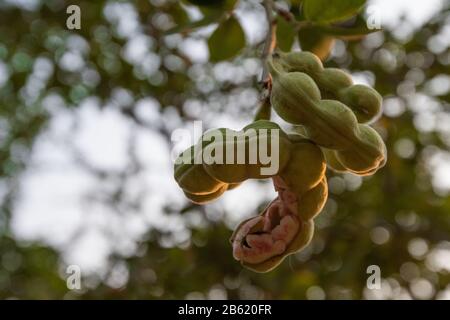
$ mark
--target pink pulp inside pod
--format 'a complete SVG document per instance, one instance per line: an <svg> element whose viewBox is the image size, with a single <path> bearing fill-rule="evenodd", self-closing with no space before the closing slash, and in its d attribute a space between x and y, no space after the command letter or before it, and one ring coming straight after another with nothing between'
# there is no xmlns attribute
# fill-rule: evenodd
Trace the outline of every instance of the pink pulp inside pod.
<svg viewBox="0 0 450 320"><path fill-rule="evenodd" d="M275 177L273 180L275 188L278 192L279 196L273 201L269 205L261 215L249 220L239 227L233 240L233 256L237 260L252 264L261 263L273 257L284 253L299 231L300 227L300 222L297 213L297 198L295 194L288 190L286 185L281 178Z"/></svg>

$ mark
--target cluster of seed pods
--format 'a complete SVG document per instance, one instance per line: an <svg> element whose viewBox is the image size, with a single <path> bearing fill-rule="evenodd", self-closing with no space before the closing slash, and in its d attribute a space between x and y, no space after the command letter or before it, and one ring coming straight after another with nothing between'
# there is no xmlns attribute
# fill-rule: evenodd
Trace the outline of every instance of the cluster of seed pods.
<svg viewBox="0 0 450 320"><path fill-rule="evenodd" d="M191 201L203 204L220 197L223 193L248 179L263 179L272 178L278 196L257 216L240 223L231 238L233 249L233 256L248 268L258 272L266 272L277 266L287 255L297 252L306 246L311 240L314 228L313 219L322 209L327 199L326 166L324 155L317 145L297 134L288 135L275 123L265 120L259 120L241 130L243 139L234 139L238 135L231 130L219 129L206 133L210 136L221 135L221 139L205 142L204 136L198 143L181 154L175 166L175 179ZM249 160L252 143L259 145L263 140L272 151L272 144L277 144L277 170L268 174L261 170L268 166L259 159L251 164ZM243 149L247 150L242 164L217 163L208 158L218 153L226 154L227 150L239 148L239 144L244 144ZM202 153L203 160L194 164L194 158ZM253 136L247 134L253 128L255 133ZM271 137L275 129L277 133L276 137ZM184 163L182 159L192 159Z"/></svg>
<svg viewBox="0 0 450 320"><path fill-rule="evenodd" d="M294 125L295 134L286 134L276 123L266 120L255 121L238 132L223 128L210 131L196 144L181 154L175 163L175 179L185 194L191 201L201 204L215 200L228 190L238 186L247 179L264 179L271 178L278 195L260 214L239 224L231 237L234 258L247 268L257 272L267 272L279 265L284 258L305 248L311 241L314 230L314 219L321 211L327 199L328 191L325 173L327 165L334 170L361 175L369 175L374 173L386 163L386 149L383 141L377 132L368 125L381 111L381 98L377 92L369 87L353 84L350 76L339 69L324 68L320 60L312 53L299 52L295 53L276 53L269 63L272 77L271 104L280 117ZM264 144L269 149L276 144L277 170L270 172L266 171L268 164L257 157L251 161L255 151L251 146ZM241 162L230 163L216 160L217 154L224 155L231 149L234 157L240 147L245 151ZM245 138L236 140L236 135ZM195 161L200 156L202 161Z"/></svg>
<svg viewBox="0 0 450 320"><path fill-rule="evenodd" d="M324 68L321 61L314 54L306 52L293 52L291 53L277 53L269 64L273 81L271 95L272 106L281 118L297 126L297 132L301 133L325 149L325 153L330 167L338 171L346 171L361 175L371 175L384 165L386 161L386 148L381 136L368 124L376 119L381 110L381 96L372 88L361 85L354 85L350 76L342 70L334 68Z"/></svg>

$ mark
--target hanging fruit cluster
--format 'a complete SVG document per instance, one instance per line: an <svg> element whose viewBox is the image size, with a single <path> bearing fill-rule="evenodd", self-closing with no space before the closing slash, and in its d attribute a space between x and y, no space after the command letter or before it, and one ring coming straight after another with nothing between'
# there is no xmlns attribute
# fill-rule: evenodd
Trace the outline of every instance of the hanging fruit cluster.
<svg viewBox="0 0 450 320"><path fill-rule="evenodd" d="M267 272L279 265L286 256L298 252L308 245L312 238L314 229L313 219L320 213L327 199L328 191L325 173L327 166L335 171L351 173L364 176L373 174L386 163L386 148L380 135L369 125L381 111L381 97L373 88L353 84L351 77L340 69L324 68L319 58L310 52L279 52L268 62L272 81L270 97L271 106L281 118L293 125L295 133L287 134L275 123L267 120L258 120L247 126L240 132L245 139L235 139L237 132L227 129L218 129L208 132L208 136L218 136L222 139L203 139L180 155L175 165L175 179L190 200L200 204L215 200L228 190L234 188L247 179L262 179L271 178L278 196L257 216L242 222L236 229L231 238L234 258L248 268L257 272ZM252 145L260 146L262 142L268 143L268 150L273 143L277 143L277 170L268 174L264 170L269 165L259 158L252 162ZM224 155L231 149L235 151L241 148L246 151L241 162L229 163L212 159L219 154ZM195 161L200 154L203 161ZM252 129L256 134L248 134ZM279 133L274 137L273 132Z"/></svg>

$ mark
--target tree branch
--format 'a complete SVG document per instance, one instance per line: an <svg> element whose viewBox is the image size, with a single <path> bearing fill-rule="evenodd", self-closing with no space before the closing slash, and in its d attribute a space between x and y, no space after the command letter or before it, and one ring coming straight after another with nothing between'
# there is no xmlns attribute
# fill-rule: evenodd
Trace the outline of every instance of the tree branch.
<svg viewBox="0 0 450 320"><path fill-rule="evenodd" d="M270 80L268 68L267 63L268 58L270 57L276 45L276 21L273 17L273 0L264 0L263 4L265 11L268 24L268 30L264 44L263 52L261 58L263 65L263 71L261 79L261 82L264 88L270 87Z"/></svg>

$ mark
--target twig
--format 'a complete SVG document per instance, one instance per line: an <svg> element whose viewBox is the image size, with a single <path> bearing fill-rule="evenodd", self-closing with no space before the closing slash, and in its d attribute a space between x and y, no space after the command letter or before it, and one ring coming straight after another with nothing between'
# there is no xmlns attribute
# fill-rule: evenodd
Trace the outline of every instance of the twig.
<svg viewBox="0 0 450 320"><path fill-rule="evenodd" d="M294 15L288 10L285 9L281 7L276 4L274 4L274 9L277 13L279 15L285 19L285 20L289 22L293 22L296 20Z"/></svg>
<svg viewBox="0 0 450 320"><path fill-rule="evenodd" d="M263 52L261 59L263 63L263 71L261 81L262 85L266 89L270 87L270 80L268 68L267 63L268 58L270 57L276 45L276 21L273 17L272 10L273 12L273 4L272 0L264 0L263 4L265 11L268 24L268 30L264 44Z"/></svg>
<svg viewBox="0 0 450 320"><path fill-rule="evenodd" d="M273 8L276 13L285 20L290 23L294 25L297 32L302 28L311 24L309 21L305 20L301 21L297 21L294 15L290 11L285 9L281 7L276 4L275 3Z"/></svg>

